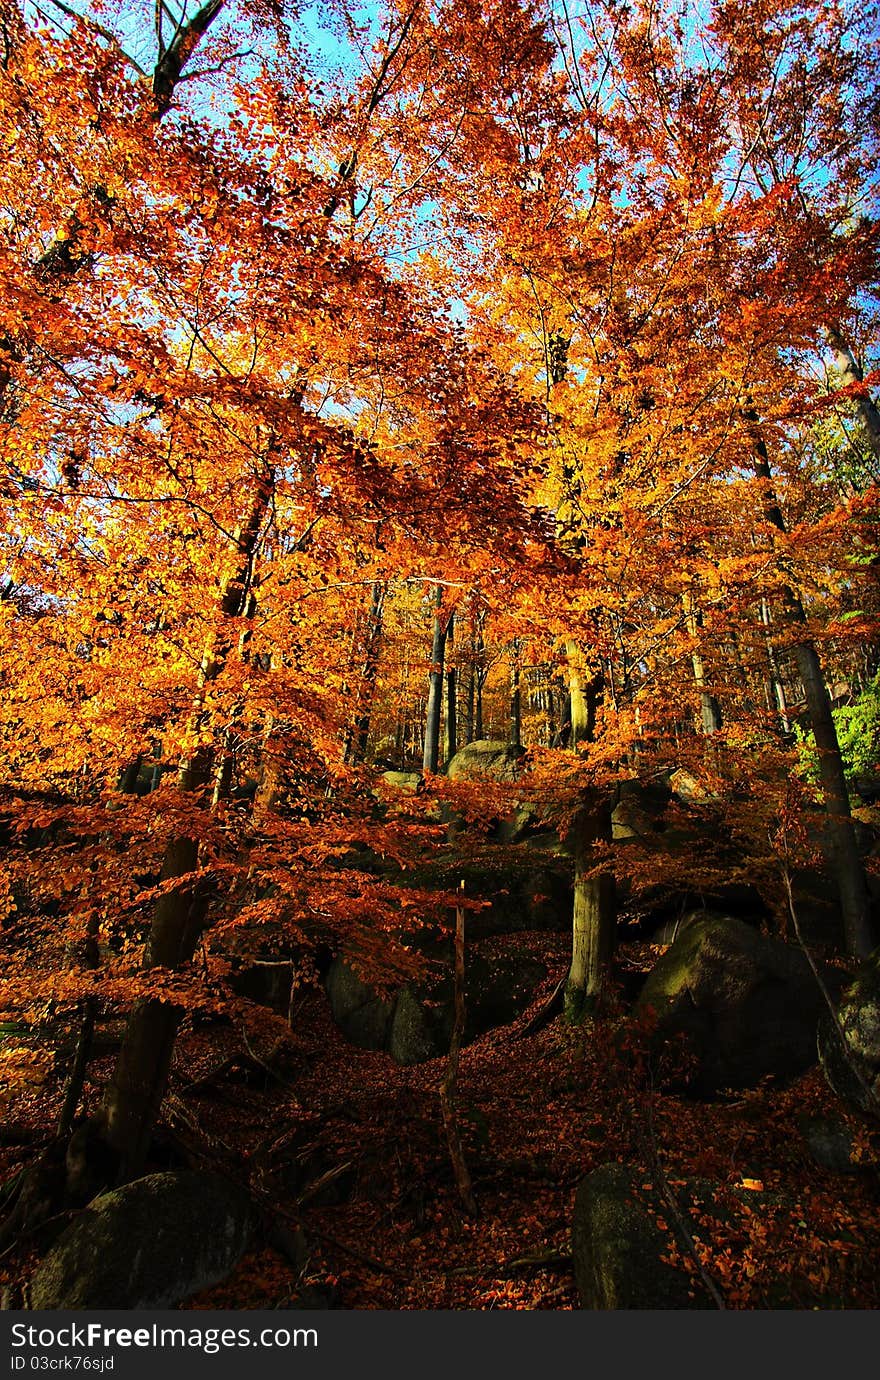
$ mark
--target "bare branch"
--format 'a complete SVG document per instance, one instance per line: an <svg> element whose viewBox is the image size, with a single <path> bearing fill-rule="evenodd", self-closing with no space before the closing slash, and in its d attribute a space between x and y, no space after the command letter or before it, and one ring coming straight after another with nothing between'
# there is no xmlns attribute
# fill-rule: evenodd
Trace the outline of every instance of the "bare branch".
<svg viewBox="0 0 880 1380"><path fill-rule="evenodd" d="M116 36L100 22L90 17L84 16L69 6L62 0L48 0L54 7L69 17L91 29L102 37L112 45L132 68L142 77L147 77L148 73L136 60L123 50Z"/></svg>

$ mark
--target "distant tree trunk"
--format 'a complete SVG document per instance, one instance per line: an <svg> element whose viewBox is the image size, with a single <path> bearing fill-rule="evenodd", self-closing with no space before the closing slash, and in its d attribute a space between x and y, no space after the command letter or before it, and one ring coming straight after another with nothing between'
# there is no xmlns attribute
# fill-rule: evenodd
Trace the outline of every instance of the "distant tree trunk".
<svg viewBox="0 0 880 1380"><path fill-rule="evenodd" d="M372 712L375 695L382 641L384 606L386 587L384 582L375 581L372 587L370 608L368 613L363 642L363 659L356 699L356 712L354 720L347 730L344 757L345 763L359 763L364 761L367 752Z"/></svg>
<svg viewBox="0 0 880 1380"><path fill-rule="evenodd" d="M177 1006L156 997L139 1000L130 1014L117 1064L104 1104L105 1139L118 1156L120 1182L132 1179L142 1171L149 1149L153 1129L167 1085L176 1034L184 1012ZM192 959L202 934L210 896L207 880L193 877L199 862L199 839L180 834L169 839L160 874L161 882L179 880L179 884L165 891L156 904L143 964L144 969L180 969ZM257 480L249 517L236 534L236 570L225 586L218 610L220 628L205 650L192 711L193 729L202 727L207 688L221 673L234 641L229 620L240 617L248 605L254 556L265 516L269 509L275 474L268 457ZM179 765L178 789L196 798L202 797L210 782L213 756L209 747L201 747Z"/></svg>
<svg viewBox="0 0 880 1380"><path fill-rule="evenodd" d="M762 624L765 630L765 643L770 676L770 686L772 699L778 715L782 732L786 737L792 732L786 693L776 650L773 644L771 632L772 617L768 601L762 597L760 608Z"/></svg>
<svg viewBox="0 0 880 1380"><path fill-rule="evenodd" d="M117 787L121 793L130 794L135 793L136 785L143 760L143 754L137 754L127 766L121 771Z"/></svg>
<svg viewBox="0 0 880 1380"><path fill-rule="evenodd" d="M80 1023L72 1066L68 1076L58 1126L58 1134L62 1137L68 1136L72 1129L83 1088L87 1069L91 1056L98 1005L95 996L87 996L79 1004ZM73 958L79 962L84 969L96 970L100 962L98 914L96 910L89 916L85 937L74 946Z"/></svg>
<svg viewBox="0 0 880 1380"><path fill-rule="evenodd" d="M716 697L708 691L703 660L697 645L702 618L692 593L686 591L683 597L683 605L688 633L694 645L691 655L692 668L699 698L701 728L704 735L712 735L721 730L722 718L720 706Z"/></svg>
<svg viewBox="0 0 880 1380"><path fill-rule="evenodd" d="M837 327L827 326L825 333L833 355L836 368L844 386L863 385L863 374L849 346ZM866 390L857 392L855 403L870 447L876 460L880 461L880 411Z"/></svg>
<svg viewBox="0 0 880 1380"><path fill-rule="evenodd" d="M473 662L473 649L471 644L471 654L469 658L468 675L467 676L464 713L464 739L466 745L474 740L475 702L476 679Z"/></svg>
<svg viewBox="0 0 880 1380"><path fill-rule="evenodd" d="M450 614L446 635L447 668L446 673L446 708L444 754L446 763L450 762L457 752L457 673L455 665L451 664L451 658L454 640L454 614Z"/></svg>
<svg viewBox="0 0 880 1380"><path fill-rule="evenodd" d="M435 595L435 614L434 618L428 700L425 721L425 732L423 758L423 771L434 773L438 771L444 676L444 666L446 630L441 621L442 591L438 584Z"/></svg>
<svg viewBox="0 0 880 1380"><path fill-rule="evenodd" d="M399 680L398 699L395 734L395 765L400 769L404 768L407 758L407 748L410 732L410 710L409 691L410 675L409 646L408 641L405 646L403 661Z"/></svg>
<svg viewBox="0 0 880 1380"><path fill-rule="evenodd" d="M805 635L793 648L817 749L820 779L824 795L827 819L826 834L826 860L837 885L848 953L865 958L875 946L868 885L852 819L849 793L829 697L818 654L811 639ZM765 482L764 513L766 520L780 532L786 532L784 519L773 489L773 481L767 449L755 413L750 411L745 414L754 450L756 474ZM799 596L790 587L784 586L782 592L784 617L792 626L805 626L808 620Z"/></svg>
<svg viewBox="0 0 880 1380"><path fill-rule="evenodd" d="M519 640L513 640L511 656L511 685L510 708L510 740L511 744L518 747L522 745L521 714L521 695L519 653Z"/></svg>
<svg viewBox="0 0 880 1380"><path fill-rule="evenodd" d="M615 883L613 875L607 869L595 874L596 852L594 845L611 841L610 805L597 791L586 789L572 821L571 846L574 868L574 893L572 931L572 959L564 993L564 1009L567 1020L575 1022L595 1011L605 990L616 933ZM597 705L602 686L601 676L588 678L584 657L576 643L570 640L566 645L569 676L570 720L570 747L576 751L580 743L591 741L595 731Z"/></svg>
<svg viewBox="0 0 880 1380"><path fill-rule="evenodd" d="M473 738L480 741L484 735L483 710L483 693L487 672L485 661L485 648L481 617L479 613L475 619L472 643L472 667L474 679L474 705Z"/></svg>

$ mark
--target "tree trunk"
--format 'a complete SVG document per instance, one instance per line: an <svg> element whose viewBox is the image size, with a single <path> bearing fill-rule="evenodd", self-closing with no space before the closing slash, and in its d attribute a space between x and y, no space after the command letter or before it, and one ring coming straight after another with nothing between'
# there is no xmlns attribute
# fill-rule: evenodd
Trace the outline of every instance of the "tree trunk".
<svg viewBox="0 0 880 1380"><path fill-rule="evenodd" d="M829 697L815 644L805 635L793 647L816 745L827 820L825 843L826 861L836 883L841 907L847 951L854 956L866 957L875 946L869 890L852 820L849 793ZM759 428L756 413L745 413L754 449L756 474L765 482L764 513L766 520L781 533L785 531L784 519L775 494L767 449ZM791 624L805 627L807 619L803 604L794 590L785 585L782 590L784 618Z"/></svg>
<svg viewBox="0 0 880 1380"><path fill-rule="evenodd" d="M594 844L610 841L610 818L607 806L592 793L587 792L573 822L574 891L571 964L564 994L564 1009L567 1020L575 1022L594 1012L604 992L614 948L616 917L614 876L606 871L591 876L596 863Z"/></svg>
<svg viewBox="0 0 880 1380"><path fill-rule="evenodd" d="M688 633L694 645L691 655L691 659L695 683L698 692L700 708L700 721L702 733L707 736L717 733L722 728L722 718L720 706L716 697L708 691L703 660L697 645L702 618L692 594L686 591L682 597Z"/></svg>
<svg viewBox="0 0 880 1380"><path fill-rule="evenodd" d="M129 794L135 793L136 785L143 760L143 754L137 754L120 773L117 789L122 793Z"/></svg>
<svg viewBox="0 0 880 1380"><path fill-rule="evenodd" d="M791 724L785 688L777 655L770 630L772 626L772 617L768 601L762 597L760 609L762 624L765 630L765 643L770 674L770 683L772 699L777 711L782 732L787 737L791 732Z"/></svg>
<svg viewBox="0 0 880 1380"><path fill-rule="evenodd" d="M457 752L457 673L455 665L447 664L446 676L446 707L444 753L446 763L450 762ZM446 647L448 654L446 663L450 661L454 640L454 614L451 613L447 627Z"/></svg>
<svg viewBox="0 0 880 1380"><path fill-rule="evenodd" d="M516 639L512 644L511 667L510 724L510 740L511 744L518 747L522 745L521 709L521 694L519 652L519 643Z"/></svg>
<svg viewBox="0 0 880 1380"><path fill-rule="evenodd" d="M442 596L441 588L437 586L435 596L436 611L434 616L428 701L425 719L425 733L423 757L423 771L437 774L438 769L443 690L446 631L441 622Z"/></svg>
<svg viewBox="0 0 880 1380"><path fill-rule="evenodd" d="M72 1129L79 1103L91 1054L98 1006L97 997L87 996L79 1005L80 1024L72 1067L68 1076L58 1127L59 1136L67 1137ZM94 912L89 916L85 936L73 946L72 958L79 961L83 968L94 970L99 967L100 961L98 913Z"/></svg>
<svg viewBox="0 0 880 1380"><path fill-rule="evenodd" d="M819 761L819 773L825 800L829 861L839 893L847 951L857 957L867 957L875 946L870 894L853 824L849 795L831 706L818 655L812 642L805 641L794 648L799 674L803 685ZM802 606L795 600L791 617L798 622L805 621Z"/></svg>
<svg viewBox="0 0 880 1380"><path fill-rule="evenodd" d="M849 346L837 328L829 326L824 330L833 355L835 366L844 386L863 385L863 374ZM856 394L855 402L870 447L876 459L880 462L880 412L865 388Z"/></svg>
<svg viewBox="0 0 880 1380"><path fill-rule="evenodd" d="M370 608L368 613L363 645L363 661L357 693L357 707L355 717L347 732L344 759L345 763L362 763L366 757L378 672L382 640L384 607L386 588L384 582L376 581L372 587Z"/></svg>
<svg viewBox="0 0 880 1380"><path fill-rule="evenodd" d="M475 705L475 698L476 680L473 662L473 647L471 643L465 700L464 717L464 738L465 744L470 744L474 739Z"/></svg>
<svg viewBox="0 0 880 1380"><path fill-rule="evenodd" d="M173 1003L156 998L139 999L131 1012L115 1070L103 1107L105 1140L118 1157L120 1182L137 1177L144 1169L153 1129L166 1090L176 1033L184 1012ZM168 841L161 871L161 880L181 882L159 898L154 913L142 968L179 970L192 959L202 935L210 896L205 880L191 877L199 865L199 839L179 834ZM234 640L230 620L240 616L249 606L253 560L265 516L269 509L275 473L268 456L257 481L249 517L236 534L236 569L226 583L218 608L219 628L205 649L191 715L193 730L204 728L204 704L207 688L221 673ZM213 757L210 747L201 747L179 765L178 789L200 798L210 783Z"/></svg>
<svg viewBox="0 0 880 1380"><path fill-rule="evenodd" d="M607 871L594 873L596 858L594 844L611 842L612 831L609 805L596 791L585 790L573 821L571 850L574 866L574 893L572 927L572 957L564 995L565 1018L574 1023L595 1011L605 990L616 933L615 884L613 874ZM566 648L569 672L570 746L575 752L581 743L591 741L595 731L597 702L601 691L601 675L589 679L583 655L574 641L567 641Z"/></svg>

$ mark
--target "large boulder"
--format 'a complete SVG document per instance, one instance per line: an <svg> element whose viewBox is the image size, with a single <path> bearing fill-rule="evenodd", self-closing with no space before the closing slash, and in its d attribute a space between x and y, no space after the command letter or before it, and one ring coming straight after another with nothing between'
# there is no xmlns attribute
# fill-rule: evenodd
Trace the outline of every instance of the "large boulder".
<svg viewBox="0 0 880 1380"><path fill-rule="evenodd" d="M387 770L382 773L382 780L389 788L411 795L419 794L423 790L424 782L422 773L393 770Z"/></svg>
<svg viewBox="0 0 880 1380"><path fill-rule="evenodd" d="M366 1049L384 1049L394 1011L394 1002L380 997L375 990L362 980L342 957L337 957L330 965L324 982L334 1020L351 1043Z"/></svg>
<svg viewBox="0 0 880 1380"><path fill-rule="evenodd" d="M645 1166L610 1163L598 1167L581 1182L576 1197L572 1228L573 1267L581 1306L586 1309L701 1310L717 1307L724 1294L719 1282L703 1275L693 1257L694 1241L730 1246L752 1233L755 1222L769 1216L798 1221L804 1208L777 1192L768 1192L751 1180L735 1186L699 1177L676 1177L661 1188L656 1171ZM783 1274L776 1279L761 1282L765 1308L784 1309L803 1306L801 1298L794 1294Z"/></svg>
<svg viewBox="0 0 880 1380"><path fill-rule="evenodd" d="M854 982L844 993L838 1009L836 1024L827 1013L820 1024L818 1042L820 1062L829 1085L839 1097L864 1111L880 1116L880 947L864 963Z"/></svg>
<svg viewBox="0 0 880 1380"><path fill-rule="evenodd" d="M387 1051L399 1064L417 1064L446 1053L451 1039L454 1011L454 988L451 974L452 956L448 945L443 945L435 956L433 974L423 982L405 985L389 1000L383 1000L354 974L342 957L335 960L328 974L327 988L334 1017L348 1039L364 1048ZM539 982L546 976L546 965L519 951L488 957L471 947L467 956L465 990L466 1014L465 1043L487 1030L513 1021L529 1002Z"/></svg>
<svg viewBox="0 0 880 1380"><path fill-rule="evenodd" d="M713 1091L721 1087L752 1087L768 1075L778 1078L792 1077L815 1063L816 1030L824 999L803 951L766 936L740 920L707 912L692 919L648 977L636 1003L635 1016L652 1024L655 1047L681 1036L688 1051L697 1061L690 1080L696 1091Z"/></svg>
<svg viewBox="0 0 880 1380"><path fill-rule="evenodd" d="M701 780L685 768L679 768L671 773L669 777L669 784L674 797L680 802L691 807L698 807L708 805L717 804L720 797L714 792Z"/></svg>
<svg viewBox="0 0 880 1380"><path fill-rule="evenodd" d="M250 957L238 959L229 977L229 986L235 994L270 1009L278 1015L286 1017L289 1011L293 968L293 959L266 959Z"/></svg>
<svg viewBox="0 0 880 1380"><path fill-rule="evenodd" d="M249 1195L218 1174L183 1171L150 1175L99 1197L67 1227L38 1266L30 1285L31 1307L36 1310L103 1309L158 1309L170 1307L227 1277L249 1244L257 1222Z"/></svg>
<svg viewBox="0 0 880 1380"><path fill-rule="evenodd" d="M636 779L625 779L618 784L617 799L612 814L612 836L615 841L624 842L633 838L647 842L656 842L657 835L666 827L665 815L671 795L671 789L661 781L642 782Z"/></svg>
<svg viewBox="0 0 880 1380"><path fill-rule="evenodd" d="M498 740L481 739L473 742L460 749L448 764L446 771L447 778L454 782L482 780L513 785L519 778L526 753L523 747ZM500 843L516 843L541 827L537 806L525 802L491 821L489 837ZM446 806L444 810L451 838L457 837L466 827L455 811Z"/></svg>
<svg viewBox="0 0 880 1380"><path fill-rule="evenodd" d="M451 780L486 778L502 782L515 782L518 778L525 753L525 748L499 740L480 739L474 741L460 749L450 761L447 768L447 777Z"/></svg>
<svg viewBox="0 0 880 1380"><path fill-rule="evenodd" d="M670 1243L668 1233L659 1227L656 1219L669 1215L654 1187L643 1188L644 1173L622 1164L606 1164L596 1169L580 1183L575 1202L572 1235L574 1275L582 1308L596 1310L668 1310L712 1308L713 1304L702 1285L677 1266L668 1263Z"/></svg>
<svg viewBox="0 0 880 1380"><path fill-rule="evenodd" d="M442 1051L435 1028L428 1011L411 987L406 987L398 994L387 1040L387 1051L396 1062L403 1065L420 1063L435 1057Z"/></svg>

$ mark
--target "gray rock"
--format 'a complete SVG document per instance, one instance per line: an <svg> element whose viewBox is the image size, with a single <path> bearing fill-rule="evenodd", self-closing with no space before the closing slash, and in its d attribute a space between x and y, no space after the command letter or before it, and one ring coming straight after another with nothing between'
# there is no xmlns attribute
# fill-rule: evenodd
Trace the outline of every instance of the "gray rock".
<svg viewBox="0 0 880 1380"><path fill-rule="evenodd" d="M406 1065L426 1061L448 1051L452 1031L454 995L449 944L435 946L433 975L422 983L405 985L391 1000L383 1000L356 976L342 958L333 961L326 983L334 1016L347 1038L364 1048L387 1051L398 1062ZM538 983L546 976L546 966L524 953L512 953L489 960L473 947L469 949L466 962L466 1043L488 1029L511 1022L526 1007Z"/></svg>
<svg viewBox="0 0 880 1380"><path fill-rule="evenodd" d="M668 1216L656 1191L640 1189L645 1173L620 1164L605 1164L595 1170L580 1183L575 1202L572 1235L574 1274L582 1308L597 1310L675 1310L712 1308L712 1303L701 1284L677 1267L663 1262L662 1257L669 1254L669 1236L656 1225L656 1215Z"/></svg>
<svg viewBox="0 0 880 1380"><path fill-rule="evenodd" d="M293 962L289 959L275 960L249 958L241 961L239 967L230 974L229 985L234 993L256 1003L267 1007L279 1015L286 1017L289 1012Z"/></svg>
<svg viewBox="0 0 880 1380"><path fill-rule="evenodd" d="M690 772L682 767L670 773L669 784L674 795L679 801L689 806L699 806L717 803L720 797Z"/></svg>
<svg viewBox="0 0 880 1380"><path fill-rule="evenodd" d="M654 1037L656 1047L681 1036L698 1063L691 1081L695 1090L755 1086L764 1076L791 1077L815 1063L815 1034L824 999L802 950L763 936L741 920L706 913L690 922L648 976L634 1009L640 1019L651 1011L656 1022Z"/></svg>
<svg viewBox="0 0 880 1380"><path fill-rule="evenodd" d="M84 1309L158 1309L170 1307L225 1278L247 1248L257 1223L249 1196L221 1176L208 1173L180 1172L150 1175L99 1197L65 1229L37 1268L29 1287L33 1310Z"/></svg>
<svg viewBox="0 0 880 1380"><path fill-rule="evenodd" d="M819 1167L836 1173L849 1173L858 1172L859 1165L853 1160L853 1143L849 1130L843 1123L823 1117L812 1117L802 1114L798 1119L798 1125L810 1154Z"/></svg>
<svg viewBox="0 0 880 1380"><path fill-rule="evenodd" d="M515 782L518 778L525 749L499 740L480 739L468 744L457 752L448 765L447 774L450 781L483 777L503 782Z"/></svg>
<svg viewBox="0 0 880 1380"><path fill-rule="evenodd" d="M676 1211L660 1188L654 1172L646 1167L615 1163L600 1166L581 1182L576 1198L572 1229L572 1244L575 1279L583 1309L703 1310L717 1307L716 1299L700 1274L680 1267L691 1256L689 1240L704 1239L714 1227L735 1235L756 1212L780 1209L792 1215L795 1205L783 1195L741 1186L724 1185L702 1177L675 1178L670 1187ZM784 1276L765 1285L767 1308L787 1309L803 1307L801 1299L791 1291ZM717 1279L714 1288L724 1298ZM674 1244L676 1264L670 1260Z"/></svg>
<svg viewBox="0 0 880 1380"><path fill-rule="evenodd" d="M382 772L382 779L385 784L394 789L409 794L416 794L422 791L424 783L421 773L392 770Z"/></svg>
<svg viewBox="0 0 880 1380"><path fill-rule="evenodd" d="M619 800L612 813L612 837L614 841L620 842L632 839L650 839L656 834L655 819L631 793Z"/></svg>
<svg viewBox="0 0 880 1380"><path fill-rule="evenodd" d="M838 1030L827 1014L820 1024L818 1042L819 1058L826 1079L834 1092L845 1101L873 1115L880 1116L880 947L864 963L854 982L845 990L838 1009Z"/></svg>
<svg viewBox="0 0 880 1380"><path fill-rule="evenodd" d="M407 1065L423 1062L437 1056L441 1051L429 1017L410 987L405 987L399 994L395 1007L387 1042L388 1053L400 1064Z"/></svg>
<svg viewBox="0 0 880 1380"><path fill-rule="evenodd" d="M375 991L358 976L343 958L337 957L331 964L325 979L325 985L334 1019L347 1038L355 1045L368 1049L381 1049L385 1046L394 1010L394 1002L379 997Z"/></svg>

